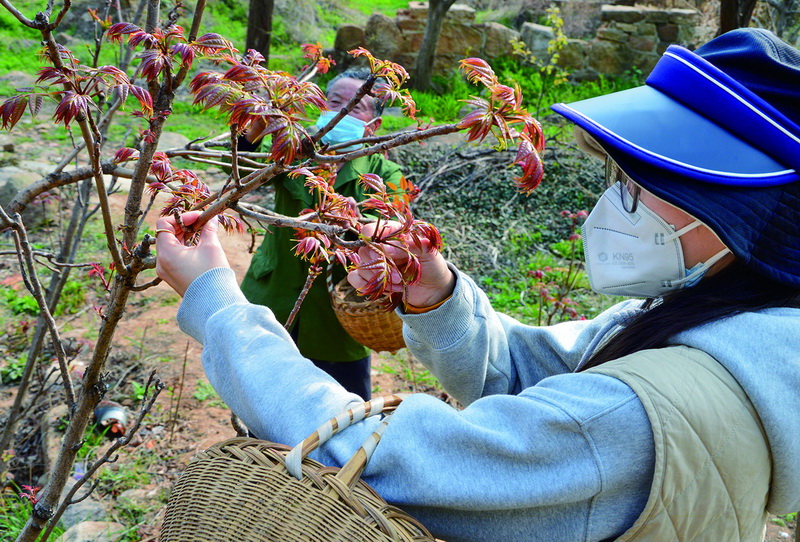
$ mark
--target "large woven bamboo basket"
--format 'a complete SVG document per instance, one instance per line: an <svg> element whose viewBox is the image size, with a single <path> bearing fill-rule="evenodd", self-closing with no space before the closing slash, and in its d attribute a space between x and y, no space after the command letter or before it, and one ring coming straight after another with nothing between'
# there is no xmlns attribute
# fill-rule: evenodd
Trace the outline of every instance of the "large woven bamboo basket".
<svg viewBox="0 0 800 542"><path fill-rule="evenodd" d="M352 286L347 282L346 278L334 286L330 270L327 275L328 287L333 308L338 320L342 326L352 338L361 344L377 352L386 351L394 353L405 346L402 331L402 322L394 311L373 302L369 302L360 297Z"/></svg>
<svg viewBox="0 0 800 542"><path fill-rule="evenodd" d="M386 396L375 399L330 420L293 449L283 445L250 438L235 438L217 444L197 456L187 467L175 486L169 500L160 535L161 542L394 542L435 541L420 523L403 511L386 503L360 476L386 427L388 416L368 440L341 469L326 467L306 456L333 435L366 417L392 411L403 400L397 396Z"/></svg>

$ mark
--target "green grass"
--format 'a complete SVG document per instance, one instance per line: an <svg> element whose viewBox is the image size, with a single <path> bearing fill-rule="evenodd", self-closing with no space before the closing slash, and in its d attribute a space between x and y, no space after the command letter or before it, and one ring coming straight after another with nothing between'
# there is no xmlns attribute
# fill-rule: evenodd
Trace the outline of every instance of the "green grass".
<svg viewBox="0 0 800 542"><path fill-rule="evenodd" d="M205 402L208 401L207 406L216 407L228 408L220 398L210 383L198 379L196 388L193 394L194 398L201 402Z"/></svg>
<svg viewBox="0 0 800 542"><path fill-rule="evenodd" d="M348 7L356 9L366 15L371 15L372 13L379 12L391 17L395 16L397 11L408 7L408 0L347 0L346 3Z"/></svg>
<svg viewBox="0 0 800 542"><path fill-rule="evenodd" d="M3 492L0 496L0 542L11 542L15 540L27 522L30 516L32 507L31 503L23 499L13 492ZM64 533L65 529L59 525L55 527L51 536L51 540L56 540ZM12 481L11 486L16 486ZM14 487L19 492L19 487Z"/></svg>

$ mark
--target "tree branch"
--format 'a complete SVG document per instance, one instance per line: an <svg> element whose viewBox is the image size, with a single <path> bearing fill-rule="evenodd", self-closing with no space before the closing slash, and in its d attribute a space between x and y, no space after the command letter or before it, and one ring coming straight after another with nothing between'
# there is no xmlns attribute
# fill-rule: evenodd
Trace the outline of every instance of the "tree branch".
<svg viewBox="0 0 800 542"><path fill-rule="evenodd" d="M30 28L37 29L37 25L31 20L26 17L20 12L7 0L0 0L0 4L4 7L21 23L25 26Z"/></svg>

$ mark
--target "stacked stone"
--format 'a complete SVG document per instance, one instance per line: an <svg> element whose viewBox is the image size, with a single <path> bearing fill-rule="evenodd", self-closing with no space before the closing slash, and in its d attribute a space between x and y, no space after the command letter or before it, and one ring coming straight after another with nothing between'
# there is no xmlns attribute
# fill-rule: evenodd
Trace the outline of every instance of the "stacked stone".
<svg viewBox="0 0 800 542"><path fill-rule="evenodd" d="M569 39L559 54L558 64L570 71L572 77L578 80L595 79L600 75L620 75L635 68L648 74L669 44L680 44L691 48L695 46L695 28L699 21L699 14L696 10L661 7L630 6L617 4L600 6L600 27L591 40ZM489 61L512 54L512 40L522 40L537 58L545 62L548 58L547 45L555 37L551 27L528 22L523 24L520 32L497 23L475 23L475 10L467 5L453 4L445 17L434 60L434 72L444 73L456 67L460 59L470 56L478 56ZM337 33L334 51L330 52L341 68L353 62L346 52L360 46L366 47L376 57L400 63L412 72L424 36L428 13L428 2L409 2L408 9L399 11L395 19L376 13L369 18L365 29L350 25L342 26Z"/></svg>
<svg viewBox="0 0 800 542"><path fill-rule="evenodd" d="M619 75L636 68L645 74L649 73L662 54L670 44L678 44L691 48L695 46L695 28L699 20L699 13L693 9L662 8L616 5L602 5L601 10L601 26L592 40L569 39L559 55L559 65L568 69L576 80L596 79L600 75ZM546 58L547 42L554 37L550 27L525 22L521 30L522 39L534 55Z"/></svg>
<svg viewBox="0 0 800 542"><path fill-rule="evenodd" d="M410 2L408 9L398 11L395 19L376 13L370 17L364 30L350 25L344 26L338 30L333 55L335 60L347 64L346 51L364 45L375 57L395 61L412 71L424 36L428 13L428 2ZM475 24L475 10L467 5L453 4L447 13L444 20L434 59L434 72L444 73L457 67L459 60L469 56L476 56L490 60L512 54L511 40L519 40L519 32L498 23Z"/></svg>

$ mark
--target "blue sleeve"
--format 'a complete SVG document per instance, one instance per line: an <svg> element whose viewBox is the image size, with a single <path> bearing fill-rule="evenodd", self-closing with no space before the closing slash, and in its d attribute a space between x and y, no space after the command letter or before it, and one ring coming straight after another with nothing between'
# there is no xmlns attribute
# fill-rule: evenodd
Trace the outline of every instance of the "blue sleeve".
<svg viewBox="0 0 800 542"><path fill-rule="evenodd" d="M416 357L431 370L448 392L465 405L489 394L515 394L547 377L574 371L602 342L610 332L617 329L624 320L636 312L641 302L637 300L626 301L611 308L592 320L566 322L548 327L528 326L494 310L484 292L466 275L451 266L457 277L456 287L450 299L434 311L421 314L404 314L398 311L404 322L404 336L408 347Z"/></svg>
<svg viewBox="0 0 800 542"><path fill-rule="evenodd" d="M384 498L409 510L438 536L452 542L463 540L594 540L615 537L631 525L645 505L653 467L653 444L649 423L641 403L624 383L598 373L551 375L514 395L492 395L474 400L464 410L457 410L429 395L413 394L399 406L363 476ZM266 307L246 304L237 288L233 271L215 268L192 283L177 316L182 329L203 343L203 364L209 379L218 393L254 432L273 441L294 445L314 431L323 422L360 401L298 353L290 338ZM314 458L327 465L342 466L369 435L379 421L370 418L346 430L316 452Z"/></svg>

